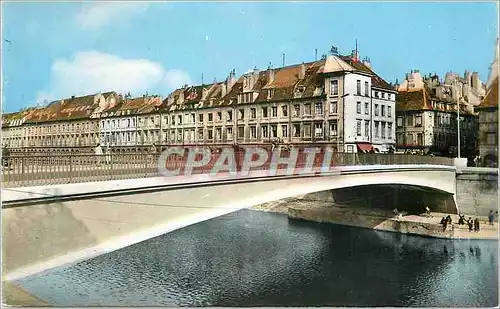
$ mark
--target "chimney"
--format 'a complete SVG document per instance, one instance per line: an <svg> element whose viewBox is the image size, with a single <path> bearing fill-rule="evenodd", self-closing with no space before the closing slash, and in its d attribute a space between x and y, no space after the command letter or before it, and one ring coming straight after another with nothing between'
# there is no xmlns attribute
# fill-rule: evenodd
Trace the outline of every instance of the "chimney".
<svg viewBox="0 0 500 309"><path fill-rule="evenodd" d="M471 83L472 81L471 87L477 91L481 90L480 89L481 82L479 78L478 72L473 72L472 74Z"/></svg>
<svg viewBox="0 0 500 309"><path fill-rule="evenodd" d="M305 70L306 72L305 65L303 62L300 66L299 77L299 79L304 79L305 75Z"/></svg>
<svg viewBox="0 0 500 309"><path fill-rule="evenodd" d="M227 79L226 82L221 84L221 98L223 98L227 93L227 88L226 83L227 85Z"/></svg>
<svg viewBox="0 0 500 309"><path fill-rule="evenodd" d="M267 83L270 83L274 81L274 71L270 65L267 71Z"/></svg>
<svg viewBox="0 0 500 309"><path fill-rule="evenodd" d="M366 57L365 57L362 62L364 65L370 69L372 68L370 58Z"/></svg>
<svg viewBox="0 0 500 309"><path fill-rule="evenodd" d="M178 100L178 104L183 104L184 102L184 89L181 89Z"/></svg>
<svg viewBox="0 0 500 309"><path fill-rule="evenodd" d="M233 69L229 74L229 76L227 80L226 81L227 85L225 86L227 87L226 91L229 92L232 88L236 82L235 75L235 70Z"/></svg>

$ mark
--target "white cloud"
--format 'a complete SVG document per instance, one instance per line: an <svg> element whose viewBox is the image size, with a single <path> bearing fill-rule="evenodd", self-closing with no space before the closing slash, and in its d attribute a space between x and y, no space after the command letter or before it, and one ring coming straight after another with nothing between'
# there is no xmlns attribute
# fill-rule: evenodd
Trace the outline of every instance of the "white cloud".
<svg viewBox="0 0 500 309"><path fill-rule="evenodd" d="M191 85L192 85L192 82L190 76L185 72L181 70L173 69L167 72L165 76L165 81L164 79L166 86L170 89L175 89L180 88L186 84Z"/></svg>
<svg viewBox="0 0 500 309"><path fill-rule="evenodd" d="M77 52L72 59L59 59L54 62L51 68L50 89L37 93L37 102L49 101L74 95L78 96L107 91L116 91L120 93L131 92L132 95L140 95L147 91L154 94L154 90L169 91L181 86L186 83L190 84L191 80L188 74L180 70L174 69L167 72L161 64L144 59L125 59L118 56L93 51Z"/></svg>
<svg viewBox="0 0 500 309"><path fill-rule="evenodd" d="M134 15L139 14L145 11L149 4L142 2L96 2L92 3L83 3L82 8L75 18L80 27L87 30L96 30L111 23L121 22L122 23Z"/></svg>

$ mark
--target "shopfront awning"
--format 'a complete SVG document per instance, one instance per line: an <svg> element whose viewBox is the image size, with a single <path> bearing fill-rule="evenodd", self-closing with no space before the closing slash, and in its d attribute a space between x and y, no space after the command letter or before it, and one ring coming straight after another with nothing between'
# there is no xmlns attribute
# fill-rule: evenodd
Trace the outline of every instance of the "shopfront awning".
<svg viewBox="0 0 500 309"><path fill-rule="evenodd" d="M372 144L366 143L358 143L357 146L360 151L364 153L370 152L373 148Z"/></svg>

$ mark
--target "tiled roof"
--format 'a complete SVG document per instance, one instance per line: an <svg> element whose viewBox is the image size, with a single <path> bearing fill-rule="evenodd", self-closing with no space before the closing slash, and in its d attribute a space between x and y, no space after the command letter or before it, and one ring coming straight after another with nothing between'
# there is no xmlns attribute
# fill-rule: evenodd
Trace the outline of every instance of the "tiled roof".
<svg viewBox="0 0 500 309"><path fill-rule="evenodd" d="M407 111L423 111L430 110L446 112L456 112L456 104L449 102L442 101L430 95L426 87L418 90L410 91L399 91L396 96L396 112ZM464 104L460 104L461 114L471 115L473 114ZM437 104L433 107L431 102L434 101L437 103L446 103L444 104ZM445 108L446 105L451 105L451 111Z"/></svg>
<svg viewBox="0 0 500 309"><path fill-rule="evenodd" d="M351 57L347 56L341 56L340 58L346 62L354 68L355 70L367 73L371 75L372 86L375 87L383 89L395 91L394 87L392 86L388 83L362 62L358 61L354 61Z"/></svg>
<svg viewBox="0 0 500 309"><path fill-rule="evenodd" d="M479 106L475 107L478 109L485 108L490 108L497 107L498 109L498 101L499 99L498 94L499 80L497 76L496 78L493 82L485 97Z"/></svg>

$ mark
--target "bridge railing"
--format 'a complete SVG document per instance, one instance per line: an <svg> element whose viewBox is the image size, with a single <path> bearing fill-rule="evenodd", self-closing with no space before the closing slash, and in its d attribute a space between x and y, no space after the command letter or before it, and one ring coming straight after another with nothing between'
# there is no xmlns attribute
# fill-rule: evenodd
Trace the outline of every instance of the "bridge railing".
<svg viewBox="0 0 500 309"><path fill-rule="evenodd" d="M85 182L153 177L162 175L158 166L163 166L169 170L180 169L180 174L189 166L187 150L183 156L175 155L169 156L159 163L160 153L125 153L96 155L92 154L74 154L46 156L47 155L11 156L2 158L2 178L4 187L13 187ZM323 151L315 155L312 164L312 168L342 166L373 165L401 165L410 164L453 165L453 159L441 157L395 154L334 153ZM203 174L211 172L214 166L221 156L220 152L210 154L210 161L202 167L192 163L192 174ZM308 159L308 155L304 151L298 150L294 173L298 173L311 163ZM245 158L245 151L236 151L234 155L236 168L240 172ZM273 154L269 149L267 160L258 167L251 168L251 170L267 170L271 168ZM281 151L279 157L290 157L290 151ZM278 164L276 168L288 168L286 164ZM253 155L251 160L256 160L257 155Z"/></svg>

